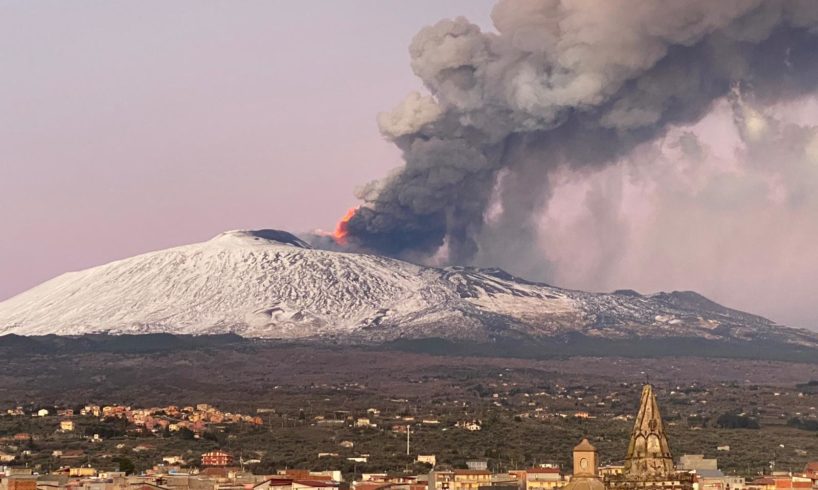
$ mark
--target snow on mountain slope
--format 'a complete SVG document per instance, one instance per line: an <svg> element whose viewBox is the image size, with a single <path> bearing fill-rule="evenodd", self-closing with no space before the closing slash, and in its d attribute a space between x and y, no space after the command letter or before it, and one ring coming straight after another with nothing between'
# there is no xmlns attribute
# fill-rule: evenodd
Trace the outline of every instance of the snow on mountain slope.
<svg viewBox="0 0 818 490"><path fill-rule="evenodd" d="M168 332L182 334L236 333L248 337L289 338L326 337L341 341L366 342L408 338L440 337L455 339L484 340L500 337L541 337L573 332L604 337L655 336L694 336L712 338L749 338L784 337L791 342L818 346L814 335L778 326L765 319L725 308L694 293L661 293L646 297L630 291L602 294L566 290L520 280L502 271L452 267L443 269L429 268L379 256L316 250L293 235L278 230L228 231L206 242L149 253L57 277L0 304L0 334L42 335L47 334L73 335L98 332L123 333Z"/></svg>
<svg viewBox="0 0 818 490"><path fill-rule="evenodd" d="M409 312L422 307L415 292L422 284L419 267L375 256L357 256L314 250L291 235L271 238L269 234L238 231L224 233L209 241L145 254L82 271L65 274L0 304L0 332L26 334L69 334L103 331L119 333L166 331L178 333L207 333L233 331L247 335L292 337L314 335L328 328L339 331L350 330L383 308L395 312Z"/></svg>

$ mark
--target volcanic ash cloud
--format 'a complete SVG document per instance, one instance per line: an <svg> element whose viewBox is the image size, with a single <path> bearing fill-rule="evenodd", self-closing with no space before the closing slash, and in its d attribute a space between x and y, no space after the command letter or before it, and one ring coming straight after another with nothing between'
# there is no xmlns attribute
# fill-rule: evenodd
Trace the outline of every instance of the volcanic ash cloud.
<svg viewBox="0 0 818 490"><path fill-rule="evenodd" d="M498 3L491 14L496 32L484 32L463 18L441 21L420 31L410 45L411 67L427 88L428 94L412 93L392 111L379 117L381 132L402 150L406 164L387 178L364 186L358 194L364 203L346 224L345 238L351 247L418 260L441 259L453 263L527 261L543 253L538 248L538 218L552 195L554 174L567 169L579 175L600 169L627 158L641 145L660 140L671 127L695 124L738 86L763 107L811 94L818 83L818 2L737 0L669 2L628 0L599 2L562 0L511 0ZM537 275L549 275L547 264Z"/></svg>

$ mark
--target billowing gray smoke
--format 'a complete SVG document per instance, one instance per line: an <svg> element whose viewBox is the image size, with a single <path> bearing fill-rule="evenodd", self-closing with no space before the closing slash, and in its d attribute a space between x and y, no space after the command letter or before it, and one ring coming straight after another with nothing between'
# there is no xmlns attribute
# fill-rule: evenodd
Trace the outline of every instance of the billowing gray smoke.
<svg viewBox="0 0 818 490"><path fill-rule="evenodd" d="M533 218L550 196L549 177L557 168L598 168L629 154L637 145L661 137L670 125L697 122L736 85L762 103L798 97L818 88L818 1L689 0L677 3L654 0L503 0L493 9L492 18L497 32L484 32L463 18L442 21L419 32L410 46L412 67L431 95L410 94L396 109L378 118L382 133L402 149L406 165L386 179L368 185L359 193L365 204L348 224L350 244L381 253L422 260L443 250L449 263L468 263L490 247L513 247L528 240L535 229Z"/></svg>

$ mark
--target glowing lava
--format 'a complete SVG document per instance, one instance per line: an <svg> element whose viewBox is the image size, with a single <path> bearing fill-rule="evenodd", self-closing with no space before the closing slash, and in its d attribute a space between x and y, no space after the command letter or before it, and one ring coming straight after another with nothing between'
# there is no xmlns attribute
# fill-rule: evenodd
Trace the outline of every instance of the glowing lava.
<svg viewBox="0 0 818 490"><path fill-rule="evenodd" d="M354 208L350 208L338 223L332 235L334 239L338 244L343 245L347 244L348 229L348 225L349 221L353 218L359 208L355 207Z"/></svg>

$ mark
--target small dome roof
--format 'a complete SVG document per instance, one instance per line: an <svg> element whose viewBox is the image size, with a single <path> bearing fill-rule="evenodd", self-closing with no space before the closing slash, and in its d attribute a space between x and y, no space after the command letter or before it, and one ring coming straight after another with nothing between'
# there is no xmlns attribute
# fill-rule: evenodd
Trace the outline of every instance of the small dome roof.
<svg viewBox="0 0 818 490"><path fill-rule="evenodd" d="M564 490L605 490L605 486L602 481L596 478L587 478L577 477L579 478L574 478L561 489Z"/></svg>

